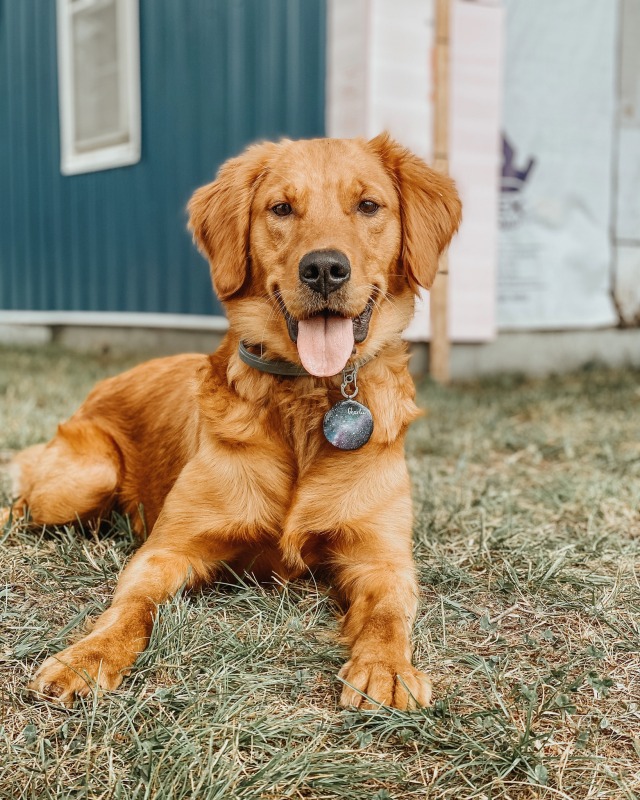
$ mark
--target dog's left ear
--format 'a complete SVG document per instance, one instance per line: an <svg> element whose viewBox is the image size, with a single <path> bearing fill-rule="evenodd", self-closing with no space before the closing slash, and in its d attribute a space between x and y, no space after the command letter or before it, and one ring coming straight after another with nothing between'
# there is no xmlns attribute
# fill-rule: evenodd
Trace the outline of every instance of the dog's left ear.
<svg viewBox="0 0 640 800"><path fill-rule="evenodd" d="M461 203L454 182L446 176L432 169L421 159L392 139L386 132L368 141L368 146L376 153L393 179L399 194L402 226L402 246L401 257L409 285L416 294L420 287L430 288L437 272L439 257L457 230L461 219Z"/></svg>
<svg viewBox="0 0 640 800"><path fill-rule="evenodd" d="M199 249L209 261L212 279L216 293L221 300L227 300L241 289L248 275L248 245L251 204L260 178L265 172L268 160L277 145L272 143L262 143L250 147L242 154L225 162L220 169L215 181L196 190L188 204L189 228Z"/></svg>

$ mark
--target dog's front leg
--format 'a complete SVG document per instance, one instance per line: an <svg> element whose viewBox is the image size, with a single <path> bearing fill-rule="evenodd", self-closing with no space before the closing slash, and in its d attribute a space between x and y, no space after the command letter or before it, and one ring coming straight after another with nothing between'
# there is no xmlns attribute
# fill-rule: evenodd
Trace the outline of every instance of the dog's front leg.
<svg viewBox="0 0 640 800"><path fill-rule="evenodd" d="M75 696L88 695L93 689L110 690L117 688L149 641L158 605L170 598L183 586L194 587L210 579L220 562L230 560L235 551L213 532L194 537L184 521L164 510L149 538L135 555L122 573L111 606L97 619L91 632L79 641L46 660L37 672L29 688L41 695L57 699L68 706Z"/></svg>
<svg viewBox="0 0 640 800"><path fill-rule="evenodd" d="M412 508L409 477L404 459L403 442L399 440L394 448L368 446L350 454L346 463L343 454L328 453L325 462L301 479L295 503L287 519L280 544L286 562L299 568L304 565L304 554L318 548L333 571L336 585L346 608L341 637L350 648L350 658L338 675L344 682L340 704L365 708L385 705L402 709L430 705L431 687L428 677L411 666L411 629L416 614L418 593L412 554Z"/></svg>
<svg viewBox="0 0 640 800"><path fill-rule="evenodd" d="M417 588L410 548L410 535L406 532L399 537L393 527L384 534L367 531L342 546L335 558L338 586L347 604L347 609L343 622L342 636L350 648L350 658L338 675L345 682L340 699L341 705L373 709L380 704L401 709L430 705L431 685L427 676L412 666L411 631L417 608Z"/></svg>

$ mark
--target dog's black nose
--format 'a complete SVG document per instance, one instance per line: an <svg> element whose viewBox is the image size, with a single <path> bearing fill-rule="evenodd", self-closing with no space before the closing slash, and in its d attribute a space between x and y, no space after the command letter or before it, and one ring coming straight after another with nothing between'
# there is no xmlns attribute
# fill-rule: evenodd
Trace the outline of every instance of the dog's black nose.
<svg viewBox="0 0 640 800"><path fill-rule="evenodd" d="M312 290L321 294L327 299L330 293L336 290L349 280L351 272L349 260L343 253L335 250L320 250L307 253L301 260L299 266L299 279Z"/></svg>

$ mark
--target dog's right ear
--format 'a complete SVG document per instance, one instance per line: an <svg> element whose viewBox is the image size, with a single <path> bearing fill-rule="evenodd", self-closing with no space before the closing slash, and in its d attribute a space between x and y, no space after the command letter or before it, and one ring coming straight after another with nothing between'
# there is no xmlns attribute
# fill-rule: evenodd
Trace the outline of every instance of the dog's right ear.
<svg viewBox="0 0 640 800"><path fill-rule="evenodd" d="M227 300L241 289L248 275L248 246L251 203L259 180L266 171L269 158L277 146L272 143L263 143L249 147L242 155L224 162L215 181L196 190L188 203L189 225L198 248L209 261L214 288L220 300Z"/></svg>

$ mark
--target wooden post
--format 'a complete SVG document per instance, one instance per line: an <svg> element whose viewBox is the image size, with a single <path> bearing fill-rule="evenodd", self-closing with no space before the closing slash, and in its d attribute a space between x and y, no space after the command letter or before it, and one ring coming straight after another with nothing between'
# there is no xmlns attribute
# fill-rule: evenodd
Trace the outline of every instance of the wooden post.
<svg viewBox="0 0 640 800"><path fill-rule="evenodd" d="M434 105L434 129L433 143L434 169L447 174L449 167L449 72L450 38L450 0L436 0L435 7ZM430 290L430 313L431 333L429 353L429 366L431 376L440 383L448 383L450 379L450 346L448 324L448 258L446 250L440 258L437 275Z"/></svg>

